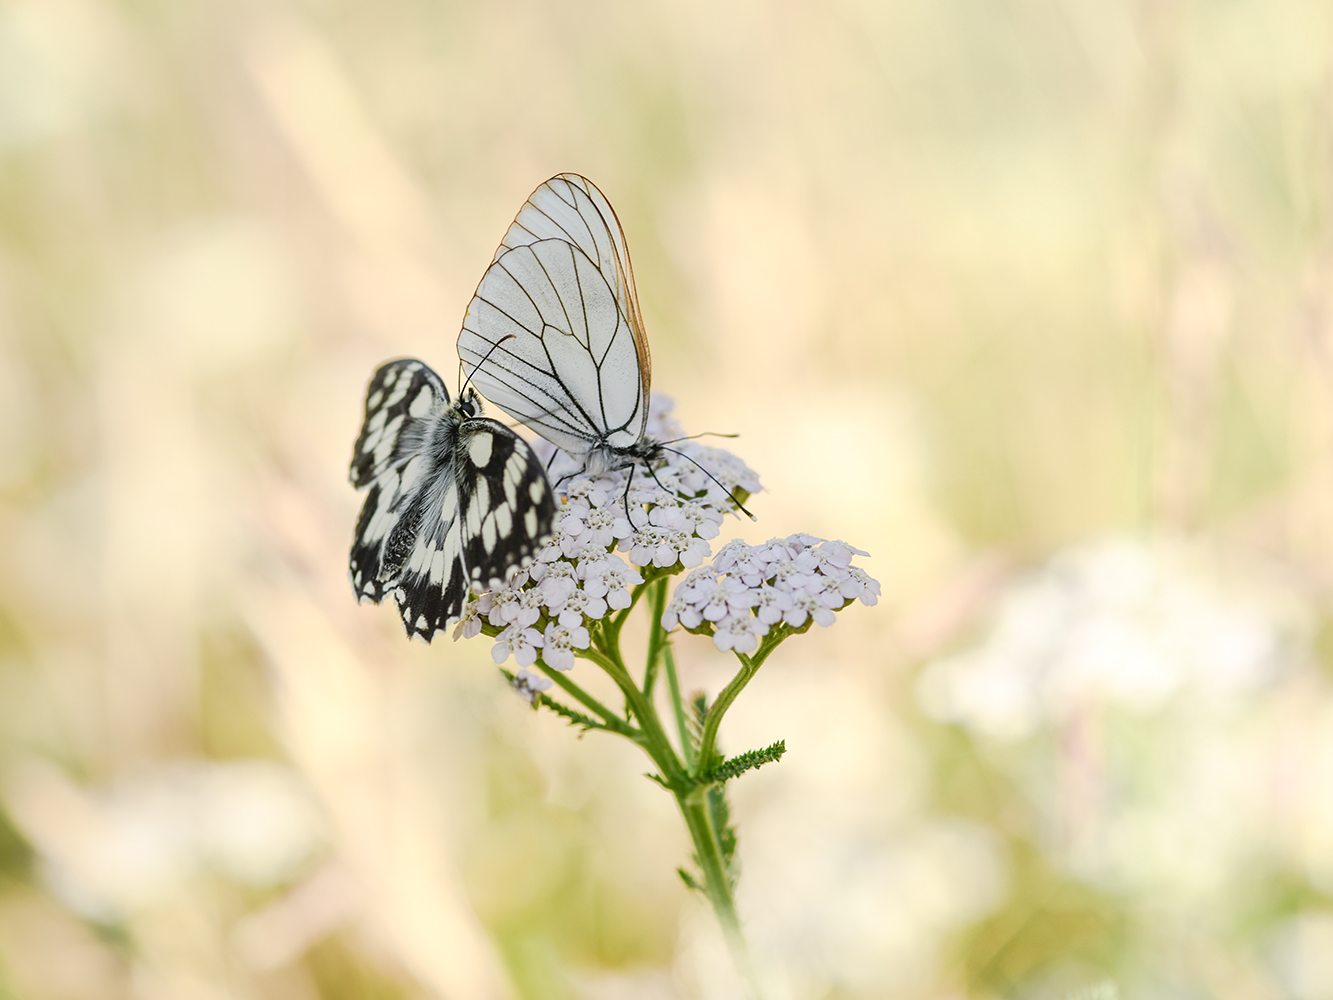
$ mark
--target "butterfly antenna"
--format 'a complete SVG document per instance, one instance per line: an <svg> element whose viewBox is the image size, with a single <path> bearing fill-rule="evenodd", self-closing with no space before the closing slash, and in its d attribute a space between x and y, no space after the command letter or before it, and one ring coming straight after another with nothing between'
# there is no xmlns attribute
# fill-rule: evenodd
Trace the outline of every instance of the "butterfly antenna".
<svg viewBox="0 0 1333 1000"><path fill-rule="evenodd" d="M658 443L658 447L688 460L716 484L724 490L739 510L753 521L757 521L757 517L738 501L721 481L702 465L693 458L679 450L665 446L664 444Z"/></svg>
<svg viewBox="0 0 1333 1000"><path fill-rule="evenodd" d="M668 445L684 441L693 440L708 436L727 438L737 438L741 435L735 433L703 432L699 434L681 437L667 441L658 443L662 445Z"/></svg>
<svg viewBox="0 0 1333 1000"><path fill-rule="evenodd" d="M460 399L471 381L477 370L489 360L489 358L500 345L509 339L513 339L516 335L510 334L503 337L492 345L490 349L487 353L471 370L460 389L458 395ZM460 367L462 366L462 362L460 358Z"/></svg>

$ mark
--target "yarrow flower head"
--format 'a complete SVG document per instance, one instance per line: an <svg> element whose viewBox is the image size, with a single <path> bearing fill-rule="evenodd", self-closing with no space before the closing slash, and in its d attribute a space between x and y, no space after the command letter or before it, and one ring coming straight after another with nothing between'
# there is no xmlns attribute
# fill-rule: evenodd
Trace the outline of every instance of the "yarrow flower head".
<svg viewBox="0 0 1333 1000"><path fill-rule="evenodd" d="M724 517L761 488L757 475L731 452L682 439L685 433L671 416L672 401L657 394L651 400L647 436L668 442L648 464L587 476L579 461L542 440L532 446L547 467L560 504L552 534L531 565L514 573L502 589L473 595L465 607L454 638L471 638L483 632L496 640L491 653L498 665L512 657L523 668L540 661L551 669L567 670L592 643L592 633L611 616L627 611L634 601L634 589L647 581L698 567L712 554L709 540L718 536Z"/></svg>
<svg viewBox="0 0 1333 1000"><path fill-rule="evenodd" d="M824 627L833 624L835 613L857 600L869 606L877 603L881 586L860 568L851 565L853 556L868 554L841 541L827 541L804 533L752 546L738 539L724 544L710 565L694 571L678 585L662 617L661 624L668 632L680 626L691 632L711 635L718 650L749 654L774 627L784 626L790 631L805 631L812 622Z"/></svg>
<svg viewBox="0 0 1333 1000"><path fill-rule="evenodd" d="M725 516L761 489L757 475L729 451L685 440L665 397L653 396L648 429L652 439L673 441L647 465L587 476L577 460L541 440L533 446L549 469L560 503L552 535L530 566L513 574L505 588L472 596L455 631L455 637L493 636L492 656L498 665L511 658L522 668L541 662L548 669L570 670L578 656L591 654L596 633L633 605L637 586L688 570L666 603L660 621L662 627L710 635L719 650L753 654L762 640L831 625L837 612L857 600L874 606L881 591L878 583L852 561L866 553L846 543L800 533L754 546L736 538L713 552L710 541L718 535Z"/></svg>

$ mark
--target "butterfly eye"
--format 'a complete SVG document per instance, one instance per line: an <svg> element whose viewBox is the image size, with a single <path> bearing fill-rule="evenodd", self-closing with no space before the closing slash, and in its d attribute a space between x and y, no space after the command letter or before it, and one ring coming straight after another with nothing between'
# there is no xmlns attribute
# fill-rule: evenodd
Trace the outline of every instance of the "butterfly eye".
<svg viewBox="0 0 1333 1000"><path fill-rule="evenodd" d="M475 390L469 387L464 392L458 400L458 409L467 419L479 416L482 411L482 403Z"/></svg>

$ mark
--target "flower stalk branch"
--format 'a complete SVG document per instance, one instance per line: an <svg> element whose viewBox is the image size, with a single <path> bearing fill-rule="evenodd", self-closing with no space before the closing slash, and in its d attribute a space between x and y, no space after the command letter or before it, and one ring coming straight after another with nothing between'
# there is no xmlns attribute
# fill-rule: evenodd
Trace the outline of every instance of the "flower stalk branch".
<svg viewBox="0 0 1333 1000"><path fill-rule="evenodd" d="M574 461L541 441L534 444L563 493L552 536L531 565L515 574L504 589L472 596L454 637L492 636L497 666L513 657L520 670L503 674L534 709L547 708L579 728L624 736L642 749L657 770L648 776L672 793L692 842L694 870L678 869L685 884L701 893L714 911L738 969L754 982L736 903L736 831L730 819L726 785L751 770L780 759L786 750L783 740L724 760L719 745L720 724L739 696L779 644L816 624L827 626L851 603L876 604L880 586L852 562L859 549L801 533L755 546L734 539L712 554L710 543L725 518L761 488L755 474L733 454L686 439L656 396L648 433L654 439L680 442L653 459L649 475L630 480L622 471L589 478ZM733 653L741 667L710 703L705 693L683 694L670 635L678 629L710 637L718 650ZM602 703L569 676L578 659L597 667L613 681L625 700L623 714ZM622 649L622 631L636 608L646 608L648 635L642 663L631 668ZM673 718L664 722L657 703L665 701ZM578 709L546 693L555 687ZM655 697L664 672L665 698ZM671 590L671 577L684 575Z"/></svg>

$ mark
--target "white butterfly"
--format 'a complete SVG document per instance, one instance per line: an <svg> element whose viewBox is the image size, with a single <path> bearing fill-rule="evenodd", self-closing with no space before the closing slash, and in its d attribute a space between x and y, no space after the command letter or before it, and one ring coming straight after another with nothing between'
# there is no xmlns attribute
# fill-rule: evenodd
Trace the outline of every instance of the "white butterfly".
<svg viewBox="0 0 1333 1000"><path fill-rule="evenodd" d="M661 446L643 434L648 417L651 364L624 233L607 199L588 179L576 174L559 174L537 188L519 211L470 303L457 346L464 365L475 366L473 382L486 397L569 454L581 460L590 476L653 460Z"/></svg>
<svg viewBox="0 0 1333 1000"><path fill-rule="evenodd" d="M473 587L494 589L504 584L514 569L528 565L551 534L556 504L543 467L529 445L503 424L480 416L481 405L475 390L468 388L453 403L440 377L424 363L409 359L386 363L375 374L367 390L364 424L354 449L349 475L354 486L369 489L356 527L350 555L350 575L358 598L376 603L392 592L409 635L420 635L429 642L436 631L456 622Z"/></svg>

